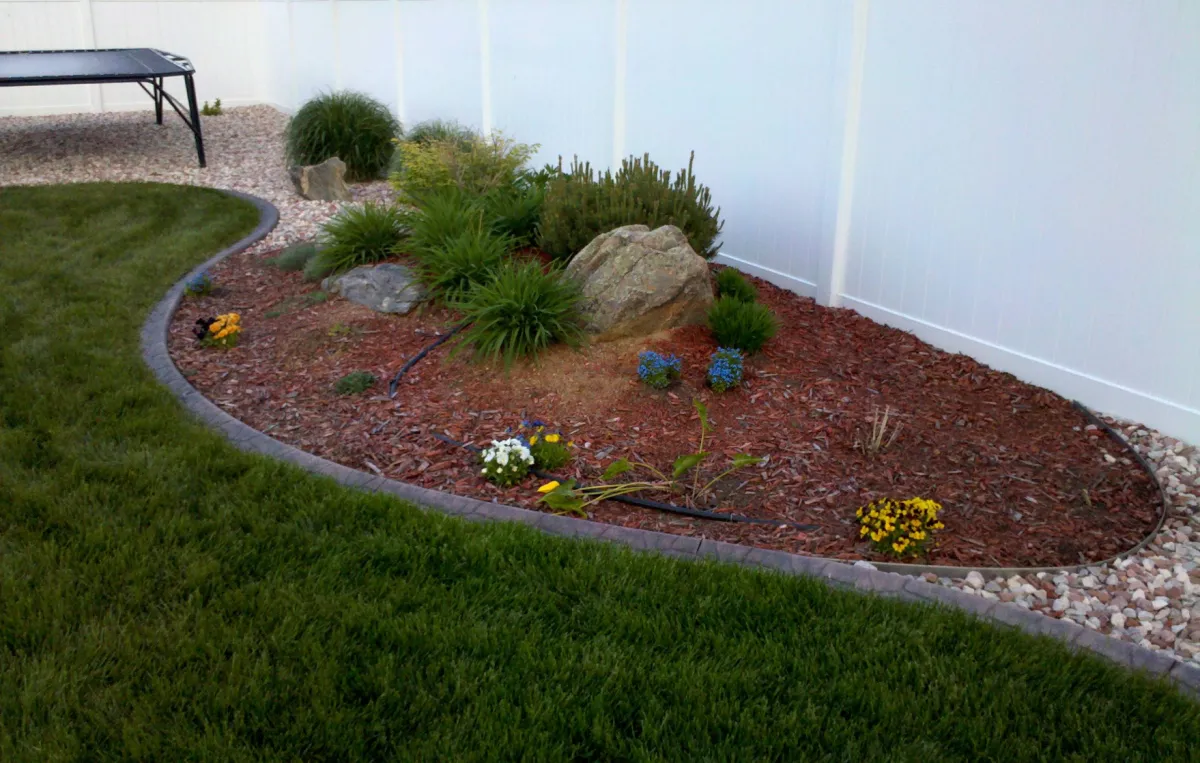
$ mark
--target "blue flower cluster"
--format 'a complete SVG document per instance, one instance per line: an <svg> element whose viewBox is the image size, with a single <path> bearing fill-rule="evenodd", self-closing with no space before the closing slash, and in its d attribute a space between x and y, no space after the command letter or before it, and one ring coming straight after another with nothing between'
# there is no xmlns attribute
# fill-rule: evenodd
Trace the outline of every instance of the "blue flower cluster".
<svg viewBox="0 0 1200 763"><path fill-rule="evenodd" d="M653 351L643 351L639 356L638 375L642 382L655 389L665 389L680 377L682 364L680 359L674 355L662 355Z"/></svg>
<svg viewBox="0 0 1200 763"><path fill-rule="evenodd" d="M206 272L198 275L189 280L185 286L185 294L191 296L204 296L210 294L213 290L214 284L210 275Z"/></svg>
<svg viewBox="0 0 1200 763"><path fill-rule="evenodd" d="M720 393L740 385L743 378L743 355L739 350L732 348L719 348L711 357L707 375L707 382L714 391Z"/></svg>

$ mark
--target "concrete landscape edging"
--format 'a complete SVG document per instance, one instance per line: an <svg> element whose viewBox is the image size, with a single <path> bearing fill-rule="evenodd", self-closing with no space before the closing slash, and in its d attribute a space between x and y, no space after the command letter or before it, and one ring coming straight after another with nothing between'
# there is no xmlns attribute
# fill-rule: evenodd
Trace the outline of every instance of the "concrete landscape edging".
<svg viewBox="0 0 1200 763"><path fill-rule="evenodd" d="M238 449L276 458L352 488L387 494L445 514L471 520L519 522L553 535L618 543L637 551L694 559L706 559L821 579L829 585L910 601L955 607L990 623L1014 627L1029 634L1054 638L1074 649L1087 650L1135 671L1168 679L1193 698L1200 698L1200 670L1170 657L1100 633L1010 604L991 600L909 576L828 559L570 518L436 491L352 469L282 443L227 414L193 387L170 359L167 342L169 327L188 281L229 256L242 252L267 236L279 220L278 210L267 201L237 191L220 191L256 205L261 219L252 233L206 260L178 281L152 309L140 332L143 359L157 377L199 421L219 431Z"/></svg>

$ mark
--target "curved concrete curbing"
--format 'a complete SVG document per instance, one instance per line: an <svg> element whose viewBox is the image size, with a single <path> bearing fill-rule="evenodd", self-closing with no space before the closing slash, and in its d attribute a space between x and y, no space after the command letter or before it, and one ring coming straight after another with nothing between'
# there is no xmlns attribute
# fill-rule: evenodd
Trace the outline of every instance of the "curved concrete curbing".
<svg viewBox="0 0 1200 763"><path fill-rule="evenodd" d="M186 380L168 355L167 340L170 321L181 299L187 281L229 256L243 251L266 236L278 222L278 210L268 202L241 192L221 191L254 204L260 211L260 223L249 235L205 261L176 283L151 311L141 331L143 358L160 382L167 386L186 408L241 450L277 458L356 489L388 494L440 512L470 520L521 522L553 535L619 543L634 550L692 559L709 559L820 579L831 585L909 601L956 607L991 623L1015 627L1027 633L1052 637L1075 649L1086 649L1128 668L1169 679L1187 693L1200 699L1200 669L1130 643L1034 612L900 574L784 552L575 519L449 494L354 470L282 443L234 418L208 400Z"/></svg>

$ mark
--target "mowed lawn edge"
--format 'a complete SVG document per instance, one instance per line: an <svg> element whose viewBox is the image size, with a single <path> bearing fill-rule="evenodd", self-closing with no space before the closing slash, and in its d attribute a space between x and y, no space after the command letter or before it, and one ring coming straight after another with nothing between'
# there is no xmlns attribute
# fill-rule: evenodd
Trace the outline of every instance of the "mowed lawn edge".
<svg viewBox="0 0 1200 763"><path fill-rule="evenodd" d="M985 625L962 613L831 590L818 581L634 553L617 547L548 537L519 524L476 525L426 512L384 496L360 494L269 459L240 452L187 415L141 362L137 334L148 310L181 274L255 227L254 207L210 190L169 186L100 184L0 190L0 760L210 759L832 759L1189 759L1200 710L1171 687L1053 643Z"/></svg>

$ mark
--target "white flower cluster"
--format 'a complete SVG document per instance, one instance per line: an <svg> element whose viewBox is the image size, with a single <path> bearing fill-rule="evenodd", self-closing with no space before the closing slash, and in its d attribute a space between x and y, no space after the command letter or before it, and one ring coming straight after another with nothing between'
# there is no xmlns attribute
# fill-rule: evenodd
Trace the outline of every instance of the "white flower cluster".
<svg viewBox="0 0 1200 763"><path fill-rule="evenodd" d="M534 461L529 449L521 440L513 438L500 441L493 440L491 446L482 451L483 465L482 474L494 482L506 486L514 484L527 474Z"/></svg>

